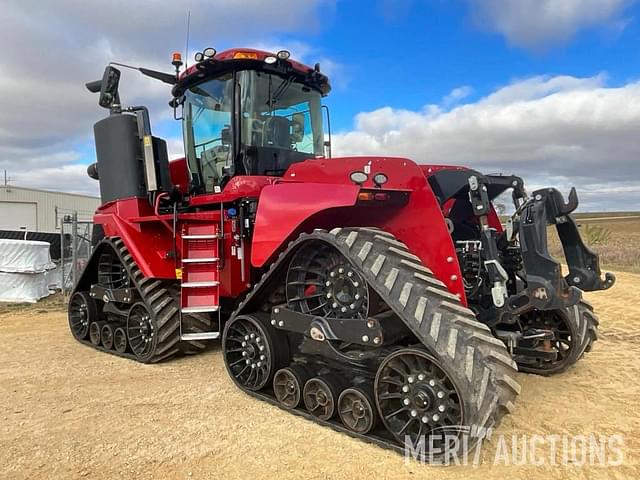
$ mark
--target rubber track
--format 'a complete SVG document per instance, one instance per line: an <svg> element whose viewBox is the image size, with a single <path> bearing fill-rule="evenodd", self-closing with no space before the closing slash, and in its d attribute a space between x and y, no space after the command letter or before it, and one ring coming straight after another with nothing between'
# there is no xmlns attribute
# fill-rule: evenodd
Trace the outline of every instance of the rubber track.
<svg viewBox="0 0 640 480"><path fill-rule="evenodd" d="M100 346L96 346L87 340L78 340L82 343L104 352L131 359L144 363L156 363L170 358L179 353L194 353L205 348L206 343L202 341L180 341L180 321L179 304L176 298L176 286L168 285L166 281L144 277L122 240L116 236L101 241L115 252L134 284L142 300L147 306L156 319L156 345L154 355L144 361L131 352L119 353L114 350L108 350ZM210 330L210 323L207 317L202 316L188 319L192 331L202 332Z"/></svg>
<svg viewBox="0 0 640 480"><path fill-rule="evenodd" d="M299 246L311 240L319 240L334 246L360 270L369 284L406 324L431 354L438 357L454 377L463 395L472 395L465 398L467 417L464 425L489 428L497 426L503 416L513 410L513 402L521 389L515 378L517 368L503 343L495 338L487 326L476 320L474 314L460 303L458 297L450 293L442 282L437 279L404 244L388 233L374 228L343 228L330 231L316 230L311 234L304 234L289 244L251 292L232 314L232 318L242 313L253 313L245 310L271 281L285 267L290 254ZM306 412L299 410L295 412L315 422L346 432L355 437L397 450L402 447L384 438L356 434L347 430L338 423L320 421ZM279 406L273 398L243 389L246 393Z"/></svg>

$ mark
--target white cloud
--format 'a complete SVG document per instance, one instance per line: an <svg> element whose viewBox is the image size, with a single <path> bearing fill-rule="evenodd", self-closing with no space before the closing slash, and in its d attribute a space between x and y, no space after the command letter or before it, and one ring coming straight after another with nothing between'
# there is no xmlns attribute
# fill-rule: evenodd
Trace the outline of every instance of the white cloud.
<svg viewBox="0 0 640 480"><path fill-rule="evenodd" d="M443 106L450 106L460 102L462 99L466 98L471 95L474 91L472 87L465 85L466 86L456 87L448 94L442 99Z"/></svg>
<svg viewBox="0 0 640 480"><path fill-rule="evenodd" d="M629 4L631 0L469 0L475 21L481 29L502 34L510 45L535 50L566 42L572 38L578 31L595 26L607 25L616 30L624 28L626 21L621 18L625 6Z"/></svg>
<svg viewBox="0 0 640 480"><path fill-rule="evenodd" d="M42 189L99 196L99 185L98 181L92 179L87 176L87 165L75 164L68 164L60 166L41 168L28 172L20 171L11 177L12 181L11 183L23 187L42 188Z"/></svg>
<svg viewBox="0 0 640 480"><path fill-rule="evenodd" d="M589 78L559 77L537 77L514 82L473 103L461 105L448 110L436 105L427 105L420 111L399 110L388 107L356 115L355 130L333 136L335 155L353 154L402 155L421 163L468 165L486 173L500 172L523 176L530 185L558 185L568 189L571 184L587 188L590 208L615 203L607 193L616 191L619 198L627 192L629 199L625 205L618 204L618 208L640 209L640 196L631 194L640 190L640 145L637 140L637 133L640 129L640 82L629 83L620 87L605 87L603 74Z"/></svg>

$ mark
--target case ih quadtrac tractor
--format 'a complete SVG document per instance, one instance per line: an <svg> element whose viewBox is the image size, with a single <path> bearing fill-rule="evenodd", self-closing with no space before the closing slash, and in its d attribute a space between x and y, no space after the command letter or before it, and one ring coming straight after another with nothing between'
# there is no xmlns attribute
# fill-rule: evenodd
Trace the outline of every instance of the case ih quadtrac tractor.
<svg viewBox="0 0 640 480"><path fill-rule="evenodd" d="M76 339L97 349L147 363L201 351L209 340L221 337L222 353L229 375L242 391L344 432L391 447L444 431L466 432L472 427L493 427L510 410L519 391L516 370L542 374L561 372L577 361L596 339L597 318L580 292L609 288L615 280L609 273L602 279L597 256L586 247L570 214L579 204L573 189L567 203L556 189L545 188L528 195L519 176L485 175L468 168L417 164L407 158L377 157L330 158L330 137L323 133L326 116L320 100L331 88L317 64L313 69L289 59L289 53L238 49L218 53L209 48L196 56L197 63L180 72L181 59L174 54L175 75L137 68L144 74L172 85L171 107L183 126L185 158L168 162L166 142L152 135L146 107L121 105L118 92L119 70L108 65L102 80L87 84L111 114L94 125L97 162L88 169L91 177L99 179L102 203L95 214L94 252L69 301L69 324ZM547 248L547 225L556 225L569 267L566 276ZM511 190L515 211L503 227L491 200Z"/></svg>

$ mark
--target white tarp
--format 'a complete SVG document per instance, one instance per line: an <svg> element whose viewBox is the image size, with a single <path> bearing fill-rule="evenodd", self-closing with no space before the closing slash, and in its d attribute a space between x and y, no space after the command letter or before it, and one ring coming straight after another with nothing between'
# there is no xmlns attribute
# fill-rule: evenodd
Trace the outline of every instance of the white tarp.
<svg viewBox="0 0 640 480"><path fill-rule="evenodd" d="M50 256L50 244L46 242L0 239L0 302L34 302L53 293L56 281L53 274L56 267Z"/></svg>
<svg viewBox="0 0 640 480"><path fill-rule="evenodd" d="M53 291L49 288L52 280L47 272L35 273L14 273L0 272L0 302L25 302L32 303L53 293Z"/></svg>
<svg viewBox="0 0 640 480"><path fill-rule="evenodd" d="M47 242L20 240L0 239L0 272L39 273L55 268L50 256L50 244Z"/></svg>

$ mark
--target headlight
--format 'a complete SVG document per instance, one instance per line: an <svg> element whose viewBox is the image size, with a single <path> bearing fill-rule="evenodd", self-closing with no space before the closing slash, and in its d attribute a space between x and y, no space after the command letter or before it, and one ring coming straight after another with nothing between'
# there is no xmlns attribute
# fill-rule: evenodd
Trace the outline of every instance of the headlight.
<svg viewBox="0 0 640 480"><path fill-rule="evenodd" d="M280 59L285 60L289 58L290 56L290 52L286 50L281 50L275 55Z"/></svg>
<svg viewBox="0 0 640 480"><path fill-rule="evenodd" d="M264 62L268 64L272 64L276 62L277 60L277 58L273 56L267 56L266 58L265 56Z"/></svg>
<svg viewBox="0 0 640 480"><path fill-rule="evenodd" d="M384 184L388 181L388 177L383 173L378 173L373 176L373 181L376 185L380 186Z"/></svg>
<svg viewBox="0 0 640 480"><path fill-rule="evenodd" d="M368 177L364 172L360 171L355 171L350 174L350 177L351 181L357 184L361 184L365 182L368 178Z"/></svg>
<svg viewBox="0 0 640 480"><path fill-rule="evenodd" d="M214 48L210 47L203 49L203 53L204 57L209 58L215 56L216 52L216 51Z"/></svg>

